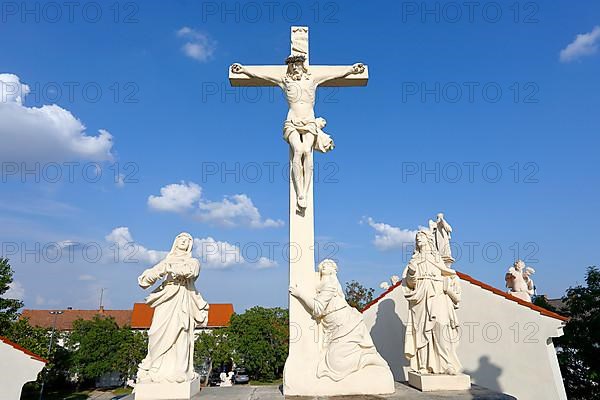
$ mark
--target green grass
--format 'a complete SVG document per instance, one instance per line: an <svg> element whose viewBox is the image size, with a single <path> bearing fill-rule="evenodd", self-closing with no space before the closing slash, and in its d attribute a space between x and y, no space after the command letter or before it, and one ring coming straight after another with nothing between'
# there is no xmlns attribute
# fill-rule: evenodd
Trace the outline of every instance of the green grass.
<svg viewBox="0 0 600 400"><path fill-rule="evenodd" d="M131 394L133 389L129 387L124 388L122 387L120 388L118 388L112 391L112 392L116 397L116 395Z"/></svg>
<svg viewBox="0 0 600 400"><path fill-rule="evenodd" d="M283 382L282 378L272 381L262 381L250 380L249 385L256 386L278 386L282 384Z"/></svg>

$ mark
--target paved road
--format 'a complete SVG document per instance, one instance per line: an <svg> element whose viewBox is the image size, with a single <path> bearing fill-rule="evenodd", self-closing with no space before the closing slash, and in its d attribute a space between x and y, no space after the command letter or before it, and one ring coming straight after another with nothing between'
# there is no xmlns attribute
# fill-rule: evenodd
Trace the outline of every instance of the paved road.
<svg viewBox="0 0 600 400"><path fill-rule="evenodd" d="M515 400L515 398L507 395L495 393L481 387L473 386L471 390L467 391L455 391L428 393L423 393L402 383L396 383L396 393L392 395L380 396L346 396L324 397L286 397L286 399L295 400L427 400ZM217 387L204 388L193 400L285 400L278 386L259 386L237 385L237 386L221 388ZM122 400L134 400L132 395Z"/></svg>

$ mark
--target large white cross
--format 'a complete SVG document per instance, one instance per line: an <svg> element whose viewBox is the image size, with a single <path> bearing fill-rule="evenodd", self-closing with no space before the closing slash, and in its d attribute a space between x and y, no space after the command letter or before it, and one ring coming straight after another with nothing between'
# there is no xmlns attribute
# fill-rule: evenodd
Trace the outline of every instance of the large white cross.
<svg viewBox="0 0 600 400"><path fill-rule="evenodd" d="M289 300L290 332L290 345L284 373L284 395L312 395L319 383L316 373L320 347L320 338L316 324L311 315L297 299L290 295ZM290 245L289 278L290 286L297 286L314 294L318 277L315 270L314 247L314 214L312 176L306 198L306 207L298 213L296 192L290 175L289 237ZM312 75L329 76L342 76L351 66L309 66L308 35L308 27L291 27L291 56L304 56L306 65ZM229 79L232 86L277 86L274 82L254 76L285 77L288 68L286 65L258 65L243 67L251 74L234 73L230 68ZM364 71L325 81L318 86L340 87L366 86L368 79L368 71L365 65ZM292 154L290 150L290 172L292 169Z"/></svg>

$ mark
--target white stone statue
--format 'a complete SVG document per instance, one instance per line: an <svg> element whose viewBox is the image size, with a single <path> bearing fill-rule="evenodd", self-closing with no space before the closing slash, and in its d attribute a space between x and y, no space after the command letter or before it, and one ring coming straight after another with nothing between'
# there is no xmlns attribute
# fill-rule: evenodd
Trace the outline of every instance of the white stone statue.
<svg viewBox="0 0 600 400"><path fill-rule="evenodd" d="M435 245L439 253L448 268L454 261L454 260L451 254L451 248L450 243L452 228L448 222L444 218L444 213L438 213L437 217L435 222L430 220L429 225L430 229L433 233L435 241Z"/></svg>
<svg viewBox="0 0 600 400"><path fill-rule="evenodd" d="M403 273L403 290L409 306L409 313L405 341L405 355L410 362L411 370L421 375L430 374L439 374L454 375L458 374L462 367L456 353L456 348L459 336L458 327L458 321L455 310L459 305L461 293L459 280L455 271L446 266L435 246L432 231L420 230L416 235L416 247L412 257Z"/></svg>
<svg viewBox="0 0 600 400"><path fill-rule="evenodd" d="M290 144L292 155L292 178L297 197L298 208L305 209L308 189L312 179L313 167L313 149L323 152L331 151L334 146L331 137L322 131L326 121L322 118L315 118L314 107L317 87L325 82L355 74L362 74L365 70L365 66L359 62L344 70L326 70L321 73L312 73L306 63L306 57L302 55L291 55L286 59L287 69L285 75L270 74L249 69L237 63L231 65L231 72L237 74L244 74L252 78L258 78L275 84L283 90L289 109L283 128L283 137Z"/></svg>
<svg viewBox="0 0 600 400"><path fill-rule="evenodd" d="M400 277L396 275L392 275L390 279L390 282L382 281L379 286L381 289L387 290L392 286L394 286L400 282ZM391 285L390 283L391 281Z"/></svg>
<svg viewBox="0 0 600 400"><path fill-rule="evenodd" d="M531 277L535 272L533 268L525 266L525 263L521 260L517 260L508 270L505 276L506 286L509 290L510 294L524 301L531 302L531 297L534 293L534 283Z"/></svg>
<svg viewBox="0 0 600 400"><path fill-rule="evenodd" d="M235 372L231 371L228 373L224 372L221 372L219 376L221 380L221 381L219 385L221 387L229 387L233 386L233 379L234 373Z"/></svg>
<svg viewBox="0 0 600 400"><path fill-rule="evenodd" d="M194 330L196 326L207 326L208 304L196 290L194 283L200 272L200 262L192 256L193 238L187 233L182 233L177 236L167 257L152 268L145 270L138 278L139 285L143 288L147 288L162 279L162 283L147 297L146 303L155 309L153 319L149 332L148 354L139 366L136 388L136 399L142 397L139 392L143 384L183 384L197 379L193 364L194 342ZM156 385L153 391L158 390Z"/></svg>
<svg viewBox="0 0 600 400"><path fill-rule="evenodd" d="M378 353L373 343L360 312L346 302L345 296L337 277L337 265L333 260L327 259L321 262L318 267L320 279L316 289L316 296L306 293L299 286L291 286L289 290L291 294L300 300L313 315L322 330L322 342L321 353L316 373L319 378L327 377L334 381L339 381L360 370L364 370L370 367L381 367L381 373L390 373L390 384L393 390L393 380L387 363ZM365 386L370 382L364 382Z"/></svg>

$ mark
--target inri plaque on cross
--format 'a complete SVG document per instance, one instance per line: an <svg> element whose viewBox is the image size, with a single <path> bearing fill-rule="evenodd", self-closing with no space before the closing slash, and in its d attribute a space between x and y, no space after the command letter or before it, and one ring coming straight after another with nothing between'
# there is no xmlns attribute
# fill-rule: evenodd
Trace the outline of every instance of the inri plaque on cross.
<svg viewBox="0 0 600 400"><path fill-rule="evenodd" d="M286 65L265 65L245 66L233 63L229 72L229 79L232 86L278 86L283 90L289 109L283 128L283 136L290 146L290 181L289 236L290 245L289 278L290 287L296 287L302 290L315 292L316 280L314 252L314 211L312 181L313 163L313 149L324 153L333 149L333 141L323 130L326 120L315 116L314 109L316 90L319 86L339 87L366 86L368 79L368 68L360 63L349 66L309 65L308 36L308 27L291 27L291 54L286 60ZM284 373L284 395L319 395L319 381L316 374L321 339L316 324L309 311L294 297L289 295L290 345Z"/></svg>

